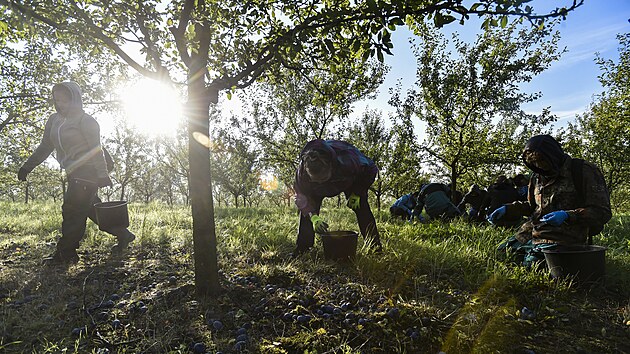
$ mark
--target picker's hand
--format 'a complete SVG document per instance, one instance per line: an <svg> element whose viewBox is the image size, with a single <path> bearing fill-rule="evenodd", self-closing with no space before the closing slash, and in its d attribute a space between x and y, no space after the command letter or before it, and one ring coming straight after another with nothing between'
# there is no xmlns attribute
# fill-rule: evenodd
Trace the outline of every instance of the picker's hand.
<svg viewBox="0 0 630 354"><path fill-rule="evenodd" d="M18 172L18 180L22 181L26 181L27 176L29 172L23 167L21 167Z"/></svg>
<svg viewBox="0 0 630 354"><path fill-rule="evenodd" d="M506 206L502 206L498 208L489 215L487 219L489 222L493 224L503 217L506 214L507 208Z"/></svg>
<svg viewBox="0 0 630 354"><path fill-rule="evenodd" d="M565 222L568 218L569 216L567 212L563 210L559 210L561 211L555 211L547 214L543 216L540 220L541 223L545 223L556 226L560 225Z"/></svg>
<svg viewBox="0 0 630 354"><path fill-rule="evenodd" d="M313 225L314 231L318 233L324 233L328 231L328 224L322 220L320 216L315 214L311 216L311 221Z"/></svg>
<svg viewBox="0 0 630 354"><path fill-rule="evenodd" d="M353 193L353 194L350 195L348 199L347 206L353 210L357 211L360 207L360 196L357 195Z"/></svg>

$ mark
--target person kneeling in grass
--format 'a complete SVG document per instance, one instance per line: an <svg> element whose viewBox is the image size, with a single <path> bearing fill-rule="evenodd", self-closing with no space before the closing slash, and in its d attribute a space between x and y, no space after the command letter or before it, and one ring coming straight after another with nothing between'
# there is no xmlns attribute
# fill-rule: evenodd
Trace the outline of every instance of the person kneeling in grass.
<svg viewBox="0 0 630 354"><path fill-rule="evenodd" d="M511 251L516 256L516 260L526 266L530 266L535 263L544 260L543 249L555 249L558 245L567 246L591 244L591 236L599 233L612 216L609 195L602 172L597 166L589 162L573 158L564 152L560 144L550 135L538 135L529 139L525 146L522 156L525 165L533 171L528 188L528 200L511 203L497 209L487 218L492 224L504 218L529 215L529 219L520 228L515 236L511 237L499 246L499 251Z"/></svg>
<svg viewBox="0 0 630 354"><path fill-rule="evenodd" d="M450 188L446 185L441 183L430 183L422 186L418 196L416 209L419 214L424 209L431 220L438 219L448 221L462 214L452 202L449 196L450 192Z"/></svg>
<svg viewBox="0 0 630 354"><path fill-rule="evenodd" d="M404 195L396 200L390 208L390 213L393 218L399 217L403 220L408 220L406 221L412 222L415 216L420 222L424 222L424 218L420 215L421 210L416 209L417 203L417 198L420 192L412 192Z"/></svg>
<svg viewBox="0 0 630 354"><path fill-rule="evenodd" d="M300 211L300 218L296 249L293 254L294 258L313 246L315 233L323 233L327 231L328 225L319 215L322 202L324 197L334 197L343 192L347 199L347 206L355 212L361 233L373 249L380 251L382 247L374 216L368 203L368 190L374 181L378 171L377 165L352 145L344 141L316 139L307 143L300 155L300 161L296 174L294 189L296 193L296 205Z"/></svg>

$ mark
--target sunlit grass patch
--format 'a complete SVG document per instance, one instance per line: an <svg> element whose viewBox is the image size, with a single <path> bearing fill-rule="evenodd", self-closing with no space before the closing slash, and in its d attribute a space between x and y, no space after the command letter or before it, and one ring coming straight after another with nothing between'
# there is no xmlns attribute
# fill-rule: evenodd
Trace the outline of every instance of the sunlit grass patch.
<svg viewBox="0 0 630 354"><path fill-rule="evenodd" d="M583 288L570 280L556 281L541 267L530 270L512 263L495 248L515 231L503 229L460 221L413 224L389 219L385 213L376 213L384 248L382 253L371 252L360 235L356 257L350 262L341 263L325 259L321 240L317 236L312 250L297 258L289 257L295 246L299 216L293 208L217 209L216 221L219 273L223 293L214 298L198 299L194 298L194 268L190 210L185 207L133 204L129 206L131 229L138 237L125 257L112 257L108 250L116 241L88 221L88 232L79 249L80 263L65 269L42 268L41 257L54 249L61 221L59 209L45 205L37 211L46 210L45 223L24 223L9 220L11 228L2 232L0 282L0 344L19 352L95 352L106 347L115 352L190 352L193 344L203 342L208 351L236 352L236 331L248 325L246 351L259 353L328 352L434 353L439 352L518 352L527 349L537 352L555 351L556 337L566 339L584 332L587 339L570 339L569 350L584 349L593 352L614 352L623 349L629 315L627 295L629 262L624 218L614 219L596 243L608 246L606 283L601 287ZM349 208L328 207L322 213L333 228L359 231L355 215ZM72 334L73 330L87 325L86 333ZM521 314L523 307L532 311L532 318ZM97 307L114 298L113 307ZM221 321L222 329L213 328L213 321ZM113 320L120 320L121 326L114 329ZM20 205L15 209L35 212Z"/></svg>

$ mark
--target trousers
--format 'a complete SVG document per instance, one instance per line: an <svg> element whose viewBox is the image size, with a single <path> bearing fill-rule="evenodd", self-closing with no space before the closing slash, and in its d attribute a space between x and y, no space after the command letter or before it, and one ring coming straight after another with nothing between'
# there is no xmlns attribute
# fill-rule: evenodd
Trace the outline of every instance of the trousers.
<svg viewBox="0 0 630 354"><path fill-rule="evenodd" d="M368 202L367 190L364 194L360 194L360 207L355 212L359 226L360 231L366 241L371 242L373 247L378 247L381 245L380 238L375 219ZM300 211L299 229L298 232L296 249L299 251L306 251L314 245L315 232L309 215L305 215ZM316 201L316 212L319 213L323 199L323 197Z"/></svg>
<svg viewBox="0 0 630 354"><path fill-rule="evenodd" d="M56 247L58 252L64 254L76 252L85 233L87 220L88 218L98 225L94 204L102 202L97 193L98 189L96 176L96 172L90 168L79 168L68 175L68 186L64 196L64 200L62 206L62 226L61 231L62 235L58 242ZM125 228L115 228L104 231L115 236L119 239L127 237L130 232Z"/></svg>

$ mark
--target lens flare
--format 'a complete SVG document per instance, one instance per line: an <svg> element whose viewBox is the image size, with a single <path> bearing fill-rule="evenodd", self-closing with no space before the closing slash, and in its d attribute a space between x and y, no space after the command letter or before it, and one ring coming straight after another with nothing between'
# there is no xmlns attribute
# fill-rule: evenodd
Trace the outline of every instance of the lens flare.
<svg viewBox="0 0 630 354"><path fill-rule="evenodd" d="M274 191L278 189L279 185L278 179L273 175L271 174L266 174L260 177L260 185L263 190L268 191Z"/></svg>

